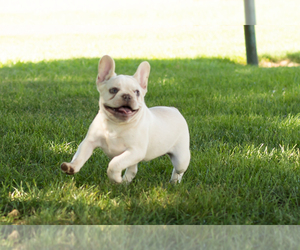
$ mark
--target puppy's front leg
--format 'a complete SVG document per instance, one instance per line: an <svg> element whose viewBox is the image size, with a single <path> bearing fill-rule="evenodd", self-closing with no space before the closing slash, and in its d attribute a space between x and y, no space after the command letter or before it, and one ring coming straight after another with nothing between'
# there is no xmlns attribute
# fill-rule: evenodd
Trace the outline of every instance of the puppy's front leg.
<svg viewBox="0 0 300 250"><path fill-rule="evenodd" d="M125 173L122 178L122 182L125 182L129 184L133 179L135 177L138 170L138 168L137 164L134 165L127 168Z"/></svg>
<svg viewBox="0 0 300 250"><path fill-rule="evenodd" d="M121 183L122 181L122 177L121 175L123 170L127 168L126 172L123 179L124 182L130 182L134 177L137 171L137 163L144 159L143 158L139 151L127 150L120 155L113 158L110 162L108 166L107 173L110 180L116 183ZM129 178L131 179L126 179Z"/></svg>
<svg viewBox="0 0 300 250"><path fill-rule="evenodd" d="M79 172L79 171L84 164L90 157L95 147L94 143L90 140L87 138L85 138L80 144L78 149L71 162L69 163L64 162L64 163L61 164L61 169L67 174L72 175L77 172Z"/></svg>

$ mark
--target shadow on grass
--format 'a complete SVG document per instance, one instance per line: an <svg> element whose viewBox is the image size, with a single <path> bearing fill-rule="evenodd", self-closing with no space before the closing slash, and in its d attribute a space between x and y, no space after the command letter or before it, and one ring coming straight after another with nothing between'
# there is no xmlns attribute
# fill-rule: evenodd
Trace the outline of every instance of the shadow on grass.
<svg viewBox="0 0 300 250"><path fill-rule="evenodd" d="M300 52L296 52L298 53L288 53L287 55L288 60L289 59L293 62L300 63Z"/></svg>
<svg viewBox="0 0 300 250"><path fill-rule="evenodd" d="M287 60L288 61L292 63L300 63L300 52L296 52L292 53L286 53L286 55L280 56L275 56L268 54L264 54L259 56L260 60L266 60L272 62L276 62L276 63Z"/></svg>

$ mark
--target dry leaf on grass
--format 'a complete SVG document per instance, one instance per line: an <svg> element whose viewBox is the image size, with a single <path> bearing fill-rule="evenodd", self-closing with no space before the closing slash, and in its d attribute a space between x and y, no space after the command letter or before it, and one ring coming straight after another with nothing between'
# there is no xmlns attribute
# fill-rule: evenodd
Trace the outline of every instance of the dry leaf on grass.
<svg viewBox="0 0 300 250"><path fill-rule="evenodd" d="M13 230L11 234L6 238L9 240L16 240L20 238L20 234L17 232L19 231Z"/></svg>
<svg viewBox="0 0 300 250"><path fill-rule="evenodd" d="M17 209L13 209L8 215L8 217L15 218L19 217L20 214L18 210Z"/></svg>

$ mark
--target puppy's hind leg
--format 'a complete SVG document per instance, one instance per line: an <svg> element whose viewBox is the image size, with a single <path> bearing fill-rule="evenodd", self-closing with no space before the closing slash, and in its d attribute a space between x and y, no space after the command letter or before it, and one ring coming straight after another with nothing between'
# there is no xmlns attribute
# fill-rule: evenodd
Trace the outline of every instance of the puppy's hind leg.
<svg viewBox="0 0 300 250"><path fill-rule="evenodd" d="M176 148L171 152L169 154L170 157L174 168L173 169L171 178L170 182L173 183L180 183L183 175L184 173L187 169L189 165L190 159L190 153L189 148L188 146L182 147L184 146L180 146Z"/></svg>
<svg viewBox="0 0 300 250"><path fill-rule="evenodd" d="M183 157L179 155L169 154L170 157L173 165L174 166L170 182L173 183L180 183L183 175L184 173L187 169L189 165L190 157Z"/></svg>

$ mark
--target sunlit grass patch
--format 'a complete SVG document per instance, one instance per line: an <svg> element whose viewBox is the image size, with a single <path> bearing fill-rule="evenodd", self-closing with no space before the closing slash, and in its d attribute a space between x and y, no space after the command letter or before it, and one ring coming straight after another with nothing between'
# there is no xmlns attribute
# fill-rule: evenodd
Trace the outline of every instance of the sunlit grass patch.
<svg viewBox="0 0 300 250"><path fill-rule="evenodd" d="M75 152L74 147L71 147L70 145L75 142L71 142L60 144L56 144L55 142L51 141L49 143L49 148L54 154L65 153L71 154L75 154L76 150Z"/></svg>

